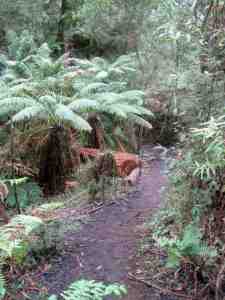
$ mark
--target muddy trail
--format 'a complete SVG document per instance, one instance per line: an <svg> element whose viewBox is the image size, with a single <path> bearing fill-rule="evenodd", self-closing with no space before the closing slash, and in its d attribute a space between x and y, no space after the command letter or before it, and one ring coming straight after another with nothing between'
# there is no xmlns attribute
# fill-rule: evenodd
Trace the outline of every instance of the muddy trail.
<svg viewBox="0 0 225 300"><path fill-rule="evenodd" d="M137 252L140 241L140 234L137 228L156 211L160 204L160 192L165 185L167 178L164 174L165 164L164 160L158 158L152 159L152 150L150 146L145 146L143 149L143 158L144 162L139 182L134 191L130 192L125 199L119 199L113 204L106 206L92 214L91 220L86 224L84 224L79 232L71 232L65 236L66 245L64 253L56 259L49 271L41 276L41 281L49 290L50 294L59 294L68 287L69 284L81 278L90 279L107 282L116 282L125 284L128 289L128 295L123 297L124 300L154 300L158 299L163 300L172 300L172 298L161 296L154 290L147 287L141 283L137 283L129 280L128 275L135 267L135 256ZM111 300L110 296L107 300Z"/></svg>

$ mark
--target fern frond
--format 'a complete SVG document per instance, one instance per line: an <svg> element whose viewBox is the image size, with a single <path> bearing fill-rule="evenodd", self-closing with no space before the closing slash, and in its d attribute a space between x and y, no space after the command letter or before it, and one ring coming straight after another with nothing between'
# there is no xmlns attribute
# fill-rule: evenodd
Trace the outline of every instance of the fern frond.
<svg viewBox="0 0 225 300"><path fill-rule="evenodd" d="M95 78L98 80L104 80L108 78L109 77L109 73L106 71L103 70L99 72L95 75Z"/></svg>
<svg viewBox="0 0 225 300"><path fill-rule="evenodd" d="M55 111L55 115L59 117L62 120L70 122L73 127L80 130L91 131L92 129L88 122L77 114L73 112L70 108L62 104L57 104L56 110Z"/></svg>
<svg viewBox="0 0 225 300"><path fill-rule="evenodd" d="M120 67L120 66L129 64L133 64L133 61L130 55L124 55L120 56L113 64L112 62L112 67Z"/></svg>
<svg viewBox="0 0 225 300"><path fill-rule="evenodd" d="M140 126L148 129L152 129L152 127L151 123L150 123L144 119L137 115L133 114L132 113L129 117L129 119L135 123L136 124Z"/></svg>
<svg viewBox="0 0 225 300"><path fill-rule="evenodd" d="M67 106L74 111L79 112L83 112L95 110L100 110L99 103L95 100L83 98L82 99L78 99L72 102Z"/></svg>
<svg viewBox="0 0 225 300"><path fill-rule="evenodd" d="M141 106L142 106L144 102L143 97L144 99L145 93L143 91L137 90L131 90L123 92L120 94L121 100L124 100L128 102L128 103L132 103L137 104Z"/></svg>
<svg viewBox="0 0 225 300"><path fill-rule="evenodd" d="M123 111L125 110L118 105L110 106L105 105L107 106L102 107L102 111L106 113L108 113L112 115L116 115L114 116L124 119L128 118L127 117L127 112Z"/></svg>
<svg viewBox="0 0 225 300"><path fill-rule="evenodd" d="M44 114L44 107L42 106L36 105L34 106L27 107L23 109L17 113L12 117L12 121L15 122L19 122L32 119L32 118L36 117L40 117L42 113L42 118L46 118L46 114Z"/></svg>
<svg viewBox="0 0 225 300"><path fill-rule="evenodd" d="M96 57L94 58L90 61L94 64L97 64L101 69L106 68L108 64L107 63L105 59L100 57Z"/></svg>
<svg viewBox="0 0 225 300"><path fill-rule="evenodd" d="M109 86L110 85L100 82L95 82L91 83L84 87L80 90L80 95L82 96L86 96L90 94L95 92L99 92L106 91Z"/></svg>
<svg viewBox="0 0 225 300"><path fill-rule="evenodd" d="M94 65L92 62L86 59L75 59L75 61L76 65L84 69L87 69L93 67Z"/></svg>
<svg viewBox="0 0 225 300"><path fill-rule="evenodd" d="M125 287L121 285L117 284L108 284L108 285L101 282L97 282L93 280L80 280L76 282L75 282L69 286L69 288L64 292L60 295L66 300L102 300L106 298L104 297L111 296L121 297L127 293L127 291Z"/></svg>
<svg viewBox="0 0 225 300"><path fill-rule="evenodd" d="M218 254L217 250L214 248L210 247L205 243L201 243L201 244L198 251L198 255L205 260L209 258L213 258L217 256Z"/></svg>
<svg viewBox="0 0 225 300"><path fill-rule="evenodd" d="M15 228L18 224L24 227L24 231L27 236L33 231L34 231L39 228L43 225L43 221L39 218L34 216L24 215L18 215L11 219L10 224L11 227L15 226Z"/></svg>
<svg viewBox="0 0 225 300"><path fill-rule="evenodd" d="M8 97L10 98L5 98L0 100L0 116L2 115L6 115L11 113L16 112L28 106L32 106L36 104L35 100L29 97Z"/></svg>

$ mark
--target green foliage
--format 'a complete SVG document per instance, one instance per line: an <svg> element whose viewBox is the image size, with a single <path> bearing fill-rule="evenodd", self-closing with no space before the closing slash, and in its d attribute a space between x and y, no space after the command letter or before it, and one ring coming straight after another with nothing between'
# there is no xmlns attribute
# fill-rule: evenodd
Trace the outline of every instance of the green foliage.
<svg viewBox="0 0 225 300"><path fill-rule="evenodd" d="M52 124L56 124L62 121L78 129L91 131L89 124L81 117L68 108L65 104L66 99L59 93L54 93L54 89L55 87L57 92L57 87L63 79L64 69L64 64L63 57L54 62L50 56L50 51L48 45L44 44L38 49L36 54L26 57L24 64L29 72L30 79L22 78L24 80L16 81L18 74L14 75L13 79L11 75L11 69L9 68L4 77L6 83L11 76L11 80L10 87L6 88L3 83L3 92L0 97L1 116L8 115L14 115L12 119L14 123L32 119L46 119ZM21 78L21 74L19 74L19 78Z"/></svg>
<svg viewBox="0 0 225 300"><path fill-rule="evenodd" d="M24 215L20 215L13 218L10 223L0 228L0 299L4 299L5 293L6 293L5 278L3 274L2 267L12 261L17 264L21 264L26 256L30 248L30 245L28 241L32 232L39 229L43 224L42 220L36 217Z"/></svg>
<svg viewBox="0 0 225 300"><path fill-rule="evenodd" d="M40 200L42 196L42 192L40 188L37 183L32 182L29 182L25 183L18 185L17 190L18 197L21 209L22 208L23 209L33 204L37 204ZM16 201L14 196L12 187L10 187L9 190L9 195L5 201L8 206L14 208L16 207Z"/></svg>
<svg viewBox="0 0 225 300"><path fill-rule="evenodd" d="M144 108L144 94L141 90L131 89L130 85L136 69L136 66L132 55L125 55L120 57L111 63L104 59L97 57L91 60L70 59L77 66L72 68L65 68L64 65L65 56L61 57L57 60L53 60L50 55L50 50L47 44L43 44L35 53L25 58L23 62L29 72L29 78L24 77L20 74L13 74L10 65L3 77L2 87L2 91L0 95L0 105L1 111L0 116L12 115L12 121L17 123L31 120L46 120L52 125L62 122L76 128L76 129L90 131L91 127L86 120L90 112L97 113L103 123L105 128L110 128L106 135L112 135L111 127L120 127L123 122L128 120L143 127L151 128L151 125L141 116L147 116L152 117L152 113L148 110Z"/></svg>
<svg viewBox="0 0 225 300"><path fill-rule="evenodd" d="M0 272L0 299L4 299L5 294L6 294L5 279L4 275Z"/></svg>
<svg viewBox="0 0 225 300"><path fill-rule="evenodd" d="M35 37L38 42L43 42L47 37L51 40L55 40L55 36L57 33L57 25L59 18L60 7L61 1L56 0L53 3L50 1L37 0L36 3L25 0L16 1L10 2L6 0L2 0L1 4L0 23L3 33L9 31L9 30L18 32L22 32L24 30L29 30Z"/></svg>
<svg viewBox="0 0 225 300"><path fill-rule="evenodd" d="M152 8L157 1L142 0L144 1L130 0L124 1L120 0L92 1L85 0L78 11L78 21L77 32L82 35L82 34L87 36L97 44L97 48L103 49L106 53L115 51L120 54L126 52L131 47L135 47L135 44L130 46L129 41L130 34L134 33L140 29L146 12Z"/></svg>
<svg viewBox="0 0 225 300"><path fill-rule="evenodd" d="M199 265L202 265L202 261L209 263L209 259L217 257L217 252L215 248L209 247L206 243L202 241L202 234L197 224L192 223L185 227L181 238L169 238L165 237L155 238L160 247L166 250L168 257L166 267L172 268L179 267L183 263L191 263Z"/></svg>
<svg viewBox="0 0 225 300"><path fill-rule="evenodd" d="M93 281L95 280L79 280L70 285L68 289L61 294L62 298L66 300L101 300L106 299L107 296L110 296L121 297L127 293L126 289L123 285L115 284L108 284L108 285L104 283ZM48 300L59 299L55 296L51 296Z"/></svg>
<svg viewBox="0 0 225 300"><path fill-rule="evenodd" d="M225 165L225 159L224 155L225 151L224 138L224 129L225 127L224 116L218 119L211 118L209 122L204 123L200 129L194 129L193 134L194 144L195 144L192 155L194 163L193 170L193 176L197 176L202 180L212 180L216 178L217 172L224 169Z"/></svg>
<svg viewBox="0 0 225 300"><path fill-rule="evenodd" d="M7 53L10 59L17 61L21 61L27 57L29 55L33 54L37 48L36 44L35 43L33 35L27 30L23 30L19 36L16 32L10 31L7 32L8 49Z"/></svg>
<svg viewBox="0 0 225 300"><path fill-rule="evenodd" d="M170 183L167 194L168 202L168 206L177 209L178 213L180 216L181 223L190 222L193 209L198 209L201 215L210 209L210 207L218 205L218 195L224 190L224 181L223 177L225 165L224 152L225 154L224 137L224 117L216 119L212 118L209 122L202 124L200 128L193 129L180 159L176 161L171 168Z"/></svg>

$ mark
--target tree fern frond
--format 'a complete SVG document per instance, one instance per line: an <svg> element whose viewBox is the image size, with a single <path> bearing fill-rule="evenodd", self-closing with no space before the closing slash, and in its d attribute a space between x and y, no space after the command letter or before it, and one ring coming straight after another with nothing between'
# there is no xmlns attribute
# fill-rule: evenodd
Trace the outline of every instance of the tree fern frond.
<svg viewBox="0 0 225 300"><path fill-rule="evenodd" d="M47 43L42 44L40 47L39 47L37 51L37 55L41 57L46 58L46 59L50 57L51 51Z"/></svg>
<svg viewBox="0 0 225 300"><path fill-rule="evenodd" d="M124 109L116 105L112 106L107 106L107 105L103 107L102 106L102 111L116 116L121 118L126 119L127 117L127 113L123 110Z"/></svg>
<svg viewBox="0 0 225 300"><path fill-rule="evenodd" d="M10 224L11 227L18 225L18 224L23 226L24 228L25 234L28 235L33 231L37 229L42 225L43 225L43 221L39 218L34 216L24 215L18 215L11 219Z"/></svg>
<svg viewBox="0 0 225 300"><path fill-rule="evenodd" d="M28 106L32 106L36 104L36 101L33 99L29 97L8 97L10 98L5 98L1 100L0 101L0 115L10 114L10 113L19 111L19 110L23 109Z"/></svg>
<svg viewBox="0 0 225 300"><path fill-rule="evenodd" d="M55 105L57 104L57 100L55 96L54 97L54 93L53 95L48 94L43 96L41 96L38 100L37 98L37 102L41 103L43 105Z"/></svg>
<svg viewBox="0 0 225 300"><path fill-rule="evenodd" d="M121 100L125 100L129 103L134 103L139 105L142 106L144 102L143 97L144 99L145 93L143 91L137 90L129 90L124 92L123 92L120 94Z"/></svg>
<svg viewBox="0 0 225 300"><path fill-rule="evenodd" d="M125 72L123 73L130 74L128 73L133 73L137 72L137 69L133 67L125 66L121 67L121 69Z"/></svg>
<svg viewBox="0 0 225 300"><path fill-rule="evenodd" d="M94 64L96 64L102 68L108 67L107 66L107 64L105 59L100 57L96 57L94 58L90 61Z"/></svg>
<svg viewBox="0 0 225 300"><path fill-rule="evenodd" d="M95 95L95 99L96 99L101 103L105 103L105 102L109 103L113 103L118 102L121 100L120 95L119 93L111 92L107 92L105 93L96 93Z"/></svg>
<svg viewBox="0 0 225 300"><path fill-rule="evenodd" d="M148 109L144 108L146 107L140 106L135 106L138 107L139 113L139 115L143 115L152 117L153 118L154 118L154 114Z"/></svg>
<svg viewBox="0 0 225 300"><path fill-rule="evenodd" d="M87 86L87 85L91 83L90 80L91 79L86 79L82 77L82 79L78 78L79 79L74 80L73 85L73 87L76 93L80 93L80 89L81 90Z"/></svg>
<svg viewBox="0 0 225 300"><path fill-rule="evenodd" d="M28 84L30 83L30 79L24 78L16 78L15 80L10 82L8 85L8 86L12 88L18 85L22 85L22 84L26 85L24 84Z"/></svg>
<svg viewBox="0 0 225 300"><path fill-rule="evenodd" d="M23 109L17 113L12 117L12 121L14 122L18 122L22 121L29 120L35 117L40 117L41 113L43 118L44 114L44 108L43 106L35 105L33 106L27 107ZM47 116L46 114L45 117Z"/></svg>
<svg viewBox="0 0 225 300"><path fill-rule="evenodd" d="M121 109L127 114L140 114L140 112L139 107L132 105L128 104L130 103L126 103L120 102L122 103L117 103L116 106Z"/></svg>
<svg viewBox="0 0 225 300"><path fill-rule="evenodd" d="M92 62L86 59L75 59L76 65L77 65L82 68L85 69L87 69L93 67L94 65Z"/></svg>
<svg viewBox="0 0 225 300"><path fill-rule="evenodd" d="M95 78L98 80L104 80L109 77L109 73L106 71L103 70L99 72L95 75Z"/></svg>
<svg viewBox="0 0 225 300"><path fill-rule="evenodd" d="M109 76L113 75L111 76L124 75L125 74L124 70L121 69L123 68L116 68L114 67L112 68L113 67L109 68L108 74Z"/></svg>
<svg viewBox="0 0 225 300"><path fill-rule="evenodd" d="M88 122L84 119L75 113L68 107L62 104L57 104L56 110L55 111L55 115L62 119L62 120L70 122L73 127L80 130L91 131L92 129Z"/></svg>
<svg viewBox="0 0 225 300"><path fill-rule="evenodd" d="M123 81L111 81L109 84L109 91L115 91L120 92L124 91L127 86L127 82Z"/></svg>
<svg viewBox="0 0 225 300"><path fill-rule="evenodd" d="M78 99L72 102L68 105L69 108L77 112L83 112L93 110L98 110L99 106L99 103L97 101L86 98L81 98L83 99Z"/></svg>
<svg viewBox="0 0 225 300"><path fill-rule="evenodd" d="M152 125L147 121L139 116L134 114L130 114L132 115L129 115L129 119L135 123L136 124L142 127L144 127L148 129L152 129Z"/></svg>
<svg viewBox="0 0 225 300"><path fill-rule="evenodd" d="M110 85L100 82L95 82L91 83L84 87L80 90L80 95L82 96L86 96L90 94L90 93L97 92L106 91L109 86Z"/></svg>
<svg viewBox="0 0 225 300"><path fill-rule="evenodd" d="M130 55L124 55L120 56L113 64L112 62L112 67L120 67L120 66L129 64L133 64L133 61Z"/></svg>

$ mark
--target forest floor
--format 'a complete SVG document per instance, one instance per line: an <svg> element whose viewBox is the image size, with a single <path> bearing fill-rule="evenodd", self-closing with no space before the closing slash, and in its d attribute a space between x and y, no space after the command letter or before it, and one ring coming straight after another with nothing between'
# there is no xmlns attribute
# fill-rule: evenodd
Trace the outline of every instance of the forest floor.
<svg viewBox="0 0 225 300"><path fill-rule="evenodd" d="M91 219L81 227L80 231L72 231L65 235L65 247L63 253L52 262L49 270L43 274L39 274L38 281L48 289L50 294L59 294L68 287L68 285L77 280L82 278L87 279L93 279L106 282L116 282L125 284L128 290L128 295L123 297L124 300L156 300L173 299L168 297L161 295L155 290L145 286L144 284L129 280L128 274L138 271L138 261L136 258L143 233L140 228L160 206L161 200L161 191L166 184L167 180L165 173L165 161L158 159L152 159L152 150L150 146L143 146L143 159L144 161L139 182L135 188L123 199L118 199L109 205L105 205L91 215ZM73 216L65 216L67 223L73 223ZM110 296L107 300L111 300Z"/></svg>

